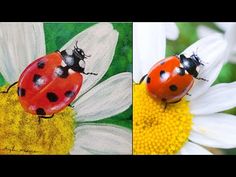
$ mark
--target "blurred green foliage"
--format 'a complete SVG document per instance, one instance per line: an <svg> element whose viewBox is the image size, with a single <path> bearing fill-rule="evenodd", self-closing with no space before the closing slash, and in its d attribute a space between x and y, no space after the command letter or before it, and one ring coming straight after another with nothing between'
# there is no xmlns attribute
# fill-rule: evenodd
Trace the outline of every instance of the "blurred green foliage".
<svg viewBox="0 0 236 177"><path fill-rule="evenodd" d="M201 25L208 27L215 30L219 32L223 32L222 30L217 27L214 23L206 22L201 23L199 22L190 22L192 23L186 22L178 22L177 25L179 29L180 33L179 38L175 41L167 41L167 47L166 52L167 56L180 53L189 46L198 40L199 38L197 34L197 28ZM221 71L213 85L220 83L228 83L236 81L236 64L228 63L226 63L221 70ZM221 150L226 154L236 154L236 149L232 149L230 150ZM236 108L229 110L223 112L228 113L235 115L236 115Z"/></svg>
<svg viewBox="0 0 236 177"><path fill-rule="evenodd" d="M114 75L123 72L131 72L132 64L132 23L113 23L114 28L119 32L119 38L114 57L111 65L107 72L100 82L105 80ZM95 24L96 23L44 23L45 38L46 46L46 52L49 53L53 52L59 49L68 41L73 37L87 28ZM130 107L129 109L122 113L112 117L99 121L95 122L109 123L119 125L130 128L132 127L132 108ZM4 79L0 73L0 86L5 84Z"/></svg>

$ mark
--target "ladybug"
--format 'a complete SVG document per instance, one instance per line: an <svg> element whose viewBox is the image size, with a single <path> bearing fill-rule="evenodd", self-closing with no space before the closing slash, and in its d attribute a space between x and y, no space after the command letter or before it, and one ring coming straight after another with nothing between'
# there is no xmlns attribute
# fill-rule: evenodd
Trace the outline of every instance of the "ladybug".
<svg viewBox="0 0 236 177"><path fill-rule="evenodd" d="M193 53L190 57L186 57L185 55L181 54L180 56L176 55L161 60L154 65L148 73L148 74L144 75L139 84L141 84L147 76L146 82L146 86L147 90L150 95L166 104L165 109L168 103L176 103L180 101L186 95L191 95L187 92L192 88L194 82L194 78L200 80L207 81L206 79L198 77L198 70L200 65L204 66L200 59L197 55Z"/></svg>
<svg viewBox="0 0 236 177"><path fill-rule="evenodd" d="M83 74L87 75L89 74L94 75L98 75L95 73L85 73L85 59L90 56L86 55L82 49L77 46L78 40L73 49L68 49L61 51L57 51L37 59L27 66L20 76L18 81L11 85L7 90L1 93L7 93L12 86L18 83L18 87L17 91L20 103L26 112L36 115L40 118L51 118L56 113L62 110L66 107L69 106L79 92L81 88L83 80Z"/></svg>

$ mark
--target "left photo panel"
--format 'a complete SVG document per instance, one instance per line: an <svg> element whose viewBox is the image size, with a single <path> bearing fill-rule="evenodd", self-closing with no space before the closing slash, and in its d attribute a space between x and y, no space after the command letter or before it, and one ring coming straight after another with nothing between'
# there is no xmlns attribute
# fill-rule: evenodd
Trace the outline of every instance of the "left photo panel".
<svg viewBox="0 0 236 177"><path fill-rule="evenodd" d="M132 23L21 23L0 23L0 146L0 154L72 154L97 155L101 154L126 155L132 154Z"/></svg>

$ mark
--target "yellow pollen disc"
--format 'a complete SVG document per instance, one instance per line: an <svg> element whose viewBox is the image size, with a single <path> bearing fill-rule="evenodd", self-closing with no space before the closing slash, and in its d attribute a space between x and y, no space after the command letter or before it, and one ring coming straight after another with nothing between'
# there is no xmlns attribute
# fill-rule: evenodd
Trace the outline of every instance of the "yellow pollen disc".
<svg viewBox="0 0 236 177"><path fill-rule="evenodd" d="M17 86L13 86L8 93L0 93L0 154L68 154L73 145L74 141L74 112L71 108L67 108L60 112L54 115L54 117L50 119L41 119L40 123L37 115L32 115L24 111L20 104L18 100L17 90ZM6 86L0 88L0 91L4 91L8 88Z"/></svg>
<svg viewBox="0 0 236 177"><path fill-rule="evenodd" d="M146 84L142 84L140 85L134 85L133 90L133 153L137 155L148 154L174 154L178 152L187 140L190 133L192 122L192 116L189 107L188 102L184 99L178 103L174 104L168 104L167 108L164 110L165 105L160 101L158 101L151 97L146 90Z"/></svg>

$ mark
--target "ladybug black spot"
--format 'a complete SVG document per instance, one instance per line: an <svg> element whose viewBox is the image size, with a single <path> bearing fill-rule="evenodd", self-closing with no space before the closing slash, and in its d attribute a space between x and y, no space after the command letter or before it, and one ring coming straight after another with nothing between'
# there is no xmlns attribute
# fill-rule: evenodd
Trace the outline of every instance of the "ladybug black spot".
<svg viewBox="0 0 236 177"><path fill-rule="evenodd" d="M46 113L43 108L39 108L36 110L36 114L39 115L46 115Z"/></svg>
<svg viewBox="0 0 236 177"><path fill-rule="evenodd" d="M151 78L149 76L147 79L147 83L150 83L151 82Z"/></svg>
<svg viewBox="0 0 236 177"><path fill-rule="evenodd" d="M74 96L75 93L72 91L66 91L64 95L67 97L69 97L69 98Z"/></svg>
<svg viewBox="0 0 236 177"><path fill-rule="evenodd" d="M176 91L178 89L176 85L170 85L169 89L172 91Z"/></svg>
<svg viewBox="0 0 236 177"><path fill-rule="evenodd" d="M167 80L170 76L169 72L164 72L166 71L162 70L160 72L160 77L162 81L163 81Z"/></svg>
<svg viewBox="0 0 236 177"><path fill-rule="evenodd" d="M45 65L45 63L42 59L41 61L39 61L37 65L38 69L43 69Z"/></svg>
<svg viewBox="0 0 236 177"><path fill-rule="evenodd" d="M160 77L163 78L165 73L165 71L161 70L160 73Z"/></svg>
<svg viewBox="0 0 236 177"><path fill-rule="evenodd" d="M35 74L33 78L33 83L38 87L39 87L44 84L44 80L43 80L41 75Z"/></svg>
<svg viewBox="0 0 236 177"><path fill-rule="evenodd" d="M178 75L183 76L185 75L185 69L184 69L180 67L176 67L175 70L175 71Z"/></svg>
<svg viewBox="0 0 236 177"><path fill-rule="evenodd" d="M25 89L18 87L18 88L17 92L18 96L22 97L25 96L26 92Z"/></svg>
<svg viewBox="0 0 236 177"><path fill-rule="evenodd" d="M68 69L70 68L66 67L59 66L55 69L55 73L57 77L66 78L69 76Z"/></svg>
<svg viewBox="0 0 236 177"><path fill-rule="evenodd" d="M48 100L51 102L56 102L58 100L58 96L54 93L52 92L48 92L47 95Z"/></svg>

